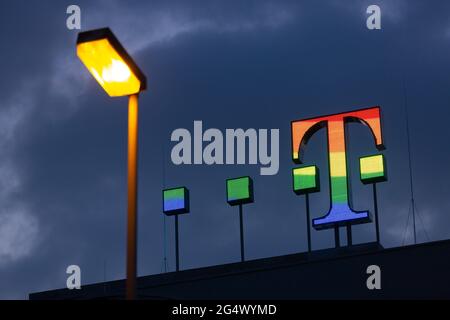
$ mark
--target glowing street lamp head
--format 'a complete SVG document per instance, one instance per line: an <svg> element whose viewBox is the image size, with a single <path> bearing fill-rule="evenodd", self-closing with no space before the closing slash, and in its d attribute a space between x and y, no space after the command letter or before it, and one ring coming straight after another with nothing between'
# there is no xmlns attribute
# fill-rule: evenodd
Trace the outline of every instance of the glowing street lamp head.
<svg viewBox="0 0 450 320"><path fill-rule="evenodd" d="M108 27L79 33L77 41L77 55L93 76L110 97L125 96L135 94L146 89L146 78Z"/></svg>

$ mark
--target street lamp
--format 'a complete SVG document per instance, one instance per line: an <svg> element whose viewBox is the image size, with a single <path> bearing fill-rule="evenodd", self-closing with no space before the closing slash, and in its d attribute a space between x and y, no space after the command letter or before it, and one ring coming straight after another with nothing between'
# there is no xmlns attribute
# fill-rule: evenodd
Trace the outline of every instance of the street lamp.
<svg viewBox="0 0 450 320"><path fill-rule="evenodd" d="M77 54L80 59L107 94L112 97L129 96L128 115L128 190L127 265L126 296L127 300L136 299L137 244L137 162L138 136L138 94L146 88L146 78L108 27L79 33L77 40Z"/></svg>

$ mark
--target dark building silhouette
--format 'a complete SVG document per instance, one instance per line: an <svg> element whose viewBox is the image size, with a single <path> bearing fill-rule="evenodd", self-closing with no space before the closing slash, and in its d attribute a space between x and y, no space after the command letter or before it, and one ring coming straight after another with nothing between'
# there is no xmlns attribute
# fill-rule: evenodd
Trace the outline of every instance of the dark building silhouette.
<svg viewBox="0 0 450 320"><path fill-rule="evenodd" d="M310 253L303 253L189 270L141 277L138 280L138 295L140 299L395 299L434 299L439 298L450 299L450 240L446 240L395 248L385 249L376 243L358 245L333 249L322 250ZM83 286L80 290L62 289L30 294L30 300L54 299L123 299L125 295L125 281L120 280ZM369 265L378 265L381 269L381 290L368 290L366 283L369 276L366 271Z"/></svg>

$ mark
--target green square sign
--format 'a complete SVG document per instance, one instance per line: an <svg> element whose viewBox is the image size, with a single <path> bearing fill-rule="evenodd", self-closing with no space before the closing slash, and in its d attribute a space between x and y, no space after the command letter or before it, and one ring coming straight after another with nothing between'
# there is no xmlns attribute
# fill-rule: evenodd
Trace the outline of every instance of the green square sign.
<svg viewBox="0 0 450 320"><path fill-rule="evenodd" d="M176 188L167 189L163 190L163 212L167 215L173 215L185 213L189 213L189 190L185 187L180 187Z"/></svg>
<svg viewBox="0 0 450 320"><path fill-rule="evenodd" d="M320 190L319 174L319 169L315 166L309 166L303 167L293 169L293 186L295 194L303 194L307 193L316 192Z"/></svg>
<svg viewBox="0 0 450 320"><path fill-rule="evenodd" d="M247 177L243 177L231 179L227 179L227 202L231 205L235 205L247 203L253 203L253 182L250 177L246 176Z"/></svg>

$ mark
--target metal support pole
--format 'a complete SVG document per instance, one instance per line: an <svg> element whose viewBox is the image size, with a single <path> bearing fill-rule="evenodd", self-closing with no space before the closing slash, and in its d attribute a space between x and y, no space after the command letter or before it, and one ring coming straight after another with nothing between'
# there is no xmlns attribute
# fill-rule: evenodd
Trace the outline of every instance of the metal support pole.
<svg viewBox="0 0 450 320"><path fill-rule="evenodd" d="M310 220L310 211L309 198L309 194L307 193L305 194L306 210L307 229L308 247L308 252L310 252L312 251L311 246L311 239Z"/></svg>
<svg viewBox="0 0 450 320"><path fill-rule="evenodd" d="M346 227L347 235L347 245L350 246L352 245L352 227L351 225L347 225Z"/></svg>
<svg viewBox="0 0 450 320"><path fill-rule="evenodd" d="M244 243L244 239L243 220L243 215L242 210L243 212L242 204L239 204L240 225L240 237L241 255L241 262L244 262L245 260Z"/></svg>
<svg viewBox="0 0 450 320"><path fill-rule="evenodd" d="M412 206L412 210L413 214L412 213L413 219L413 230L414 240L414 244L418 243L417 242L416 228L415 211L415 205L414 198L412 198L411 201Z"/></svg>
<svg viewBox="0 0 450 320"><path fill-rule="evenodd" d="M373 183L373 190L374 208L375 221L376 231L376 239L377 243L380 243L380 235L379 224L378 209L377 198L377 194L376 183Z"/></svg>
<svg viewBox="0 0 450 320"><path fill-rule="evenodd" d="M335 233L335 247L338 248L340 247L340 238L339 227L337 226L336 225L334 229Z"/></svg>
<svg viewBox="0 0 450 320"><path fill-rule="evenodd" d="M178 273L179 269L179 234L178 219L178 215L179 214L175 215L175 233L176 257L176 270Z"/></svg>
<svg viewBox="0 0 450 320"><path fill-rule="evenodd" d="M137 263L137 171L138 135L138 94L129 96L128 119L128 201L127 224L127 268L126 291L126 300L132 300L136 298L136 285Z"/></svg>

